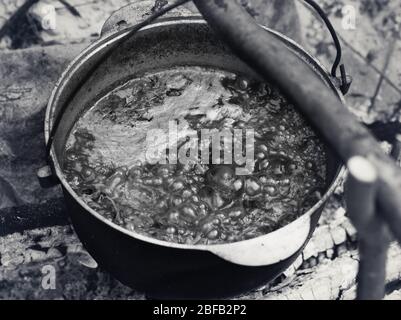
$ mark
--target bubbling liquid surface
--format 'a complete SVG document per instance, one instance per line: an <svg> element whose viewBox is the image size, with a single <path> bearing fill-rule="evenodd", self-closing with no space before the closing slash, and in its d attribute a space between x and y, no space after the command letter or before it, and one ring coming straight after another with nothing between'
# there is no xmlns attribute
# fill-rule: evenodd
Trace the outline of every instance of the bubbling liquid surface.
<svg viewBox="0 0 401 320"><path fill-rule="evenodd" d="M326 187L326 156L323 144L298 112L272 86L224 71L194 67L181 67L143 75L118 87L102 98L79 118L70 133L65 148L63 170L69 183L75 191L89 206L108 219L129 230L158 239L183 244L209 244L235 242L264 235L293 221L316 203ZM158 139L154 140L152 148L160 151L160 160L165 160L162 164L148 158L149 132L155 129L167 131L172 122L179 126L178 133L169 136L170 146L182 147L190 136L199 135L201 129L227 130L232 133L235 129L254 130L254 152L251 172L247 175L236 175L238 166L234 160L232 164L211 164L200 157L201 150L210 148L209 143L198 147L198 161L176 164L165 156L171 153Z"/></svg>

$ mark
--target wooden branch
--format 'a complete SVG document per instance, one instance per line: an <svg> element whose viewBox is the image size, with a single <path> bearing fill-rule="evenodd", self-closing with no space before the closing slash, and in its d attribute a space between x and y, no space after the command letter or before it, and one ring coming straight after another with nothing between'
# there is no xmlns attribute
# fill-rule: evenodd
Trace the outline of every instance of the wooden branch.
<svg viewBox="0 0 401 320"><path fill-rule="evenodd" d="M204 17L212 27L240 58L251 66L264 78L268 81L275 84L296 106L315 127L341 158L345 163L354 156L362 156L368 159L376 168L379 176L378 185L378 204L380 208L380 213L390 226L397 238L401 243L401 170L390 157L384 154L378 142L370 133L340 101L335 95L307 65L301 61L299 57L292 53L279 39L263 30L241 7L237 1L219 0L194 0L195 4Z"/></svg>
<svg viewBox="0 0 401 320"><path fill-rule="evenodd" d="M358 283L357 296L357 300L376 300L383 299L385 295L386 264L387 252L389 245L389 234L386 226L376 212L377 174L375 167L368 161L361 157L353 157L348 161L347 166L349 170L349 177L347 183L346 194L346 198L349 215L352 221L359 233L359 244L360 258L359 269L357 279Z"/></svg>
<svg viewBox="0 0 401 320"><path fill-rule="evenodd" d="M349 175L346 188L346 196L347 210L352 221L361 235L366 235L369 227L369 223L373 218L375 214L375 201L377 189L377 182L378 174L374 166L367 160L361 157L353 157L348 161L347 166L349 171Z"/></svg>

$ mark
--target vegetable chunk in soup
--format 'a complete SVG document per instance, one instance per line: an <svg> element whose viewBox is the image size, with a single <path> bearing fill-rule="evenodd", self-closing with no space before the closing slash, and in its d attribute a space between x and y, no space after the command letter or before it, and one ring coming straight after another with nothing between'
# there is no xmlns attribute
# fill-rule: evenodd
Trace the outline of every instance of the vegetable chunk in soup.
<svg viewBox="0 0 401 320"><path fill-rule="evenodd" d="M69 183L75 191L88 205L106 218L131 231L162 240L184 244L210 244L234 242L261 236L291 222L311 208L319 199L326 186L326 155L324 146L299 113L280 94L277 90L266 84L221 70L195 67L179 67L172 69L146 74L116 88L96 102L77 121L70 133L65 148L63 169Z"/></svg>

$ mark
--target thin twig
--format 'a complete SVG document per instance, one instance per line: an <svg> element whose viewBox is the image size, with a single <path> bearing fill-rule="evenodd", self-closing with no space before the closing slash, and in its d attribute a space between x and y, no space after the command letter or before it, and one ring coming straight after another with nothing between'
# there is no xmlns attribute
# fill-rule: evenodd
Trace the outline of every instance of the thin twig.
<svg viewBox="0 0 401 320"><path fill-rule="evenodd" d="M81 15L77 9L76 8L76 7L70 4L65 0L57 0L61 3L62 3L65 8L73 15L77 17L81 17Z"/></svg>
<svg viewBox="0 0 401 320"><path fill-rule="evenodd" d="M393 41L391 41L385 58L385 62L382 71L380 75L379 81L376 87L375 92L371 100L371 104L369 108L369 112L373 110L374 110L375 105L376 101L381 89L382 85L384 81L384 77L386 73L392 58L395 49L396 39L393 39Z"/></svg>
<svg viewBox="0 0 401 320"><path fill-rule="evenodd" d="M371 68L377 73L382 76L385 81L395 90L401 95L401 89L390 79L384 74L381 71L381 70L371 63L369 62L367 58L363 55L356 49L340 34L338 34L338 36L341 40L342 43L346 46L355 54L360 58L365 61L367 65ZM309 11L313 14L317 14L309 7L302 2L302 5Z"/></svg>
<svg viewBox="0 0 401 320"><path fill-rule="evenodd" d="M384 74L383 75L380 69L379 69L374 65L368 61L368 59L359 52L354 48L353 48L351 44L349 44L340 34L340 37L342 41L352 52L365 61L367 65L371 68L378 74L382 76L391 87L401 95L401 89L389 78Z"/></svg>

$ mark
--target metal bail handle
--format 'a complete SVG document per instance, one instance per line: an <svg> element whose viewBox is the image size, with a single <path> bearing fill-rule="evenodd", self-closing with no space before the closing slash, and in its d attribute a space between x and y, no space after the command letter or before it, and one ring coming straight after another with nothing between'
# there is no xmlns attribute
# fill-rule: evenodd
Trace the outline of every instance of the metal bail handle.
<svg viewBox="0 0 401 320"><path fill-rule="evenodd" d="M60 107L60 109L58 113L55 117L52 128L50 129L49 138L46 144L46 156L51 163L51 151L54 139L63 116L68 106L74 97L80 89L89 79L102 62L106 60L116 49L128 39L134 35L144 27L150 24L160 17L178 7L192 0L177 0L175 3L168 5L157 11L153 13L144 20L136 24L129 28L129 32L127 33L110 46L109 46L102 59L90 67L90 68L86 75L80 79L72 93L68 95L63 103ZM121 34L124 33L124 30L116 32Z"/></svg>
<svg viewBox="0 0 401 320"><path fill-rule="evenodd" d="M79 89L91 76L101 62L111 55L114 50L126 40L135 34L144 27L148 25L160 17L174 9L192 0L177 0L176 2L161 9L153 13L143 21L136 24L129 29L131 30L109 48L102 60L91 67L87 75L82 78L74 91L69 95L61 106L59 111L55 118L49 134L49 138L46 144L46 156L50 161L50 155L53 142L55 136L63 115L69 104ZM331 23L323 10L318 4L311 0L304 0L315 9L324 21L332 36L337 50L337 54L331 73L332 76L340 81L340 90L345 95L348 91L352 82L352 78L346 74L345 67L342 63L340 67L341 74L339 78L337 76L337 69L341 61L342 51L340 43L336 33ZM107 32L107 28L103 28L103 32Z"/></svg>
<svg viewBox="0 0 401 320"><path fill-rule="evenodd" d="M323 20L327 27L333 39L336 48L337 54L331 70L331 75L340 81L339 87L341 91L344 95L348 93L352 82L352 77L346 73L345 65L343 64L340 65L342 57L342 48L336 32L334 28L323 9L313 0L304 0L307 4L311 6L319 15ZM340 76L337 76L337 70L340 66Z"/></svg>

